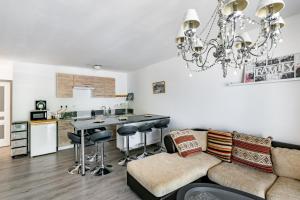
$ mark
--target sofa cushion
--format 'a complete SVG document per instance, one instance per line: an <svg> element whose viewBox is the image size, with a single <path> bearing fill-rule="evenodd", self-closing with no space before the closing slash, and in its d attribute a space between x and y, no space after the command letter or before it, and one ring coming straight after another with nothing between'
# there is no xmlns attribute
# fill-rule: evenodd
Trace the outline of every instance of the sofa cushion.
<svg viewBox="0 0 300 200"><path fill-rule="evenodd" d="M272 173L273 171L271 157L271 142L272 142L270 138L264 138L245 134L234 132L233 135L233 141L232 160L233 162L243 164L261 170L265 172Z"/></svg>
<svg viewBox="0 0 300 200"><path fill-rule="evenodd" d="M224 162L212 168L208 172L208 176L210 180L221 185L243 191L260 197L265 198L265 194L266 192L274 182L276 179L276 175L270 173L266 173L249 167L237 164Z"/></svg>
<svg viewBox="0 0 300 200"><path fill-rule="evenodd" d="M279 177L267 193L267 200L299 200L300 198L300 181L297 180L284 177Z"/></svg>
<svg viewBox="0 0 300 200"><path fill-rule="evenodd" d="M222 160L227 162L231 162L232 141L232 134L228 132L219 131L213 130L209 130L207 134L207 153L208 153L217 157Z"/></svg>
<svg viewBox="0 0 300 200"><path fill-rule="evenodd" d="M189 157L185 158L181 157L176 153L172 154L164 153L157 154L146 158L141 160L136 160L128 163L127 170L130 175L134 178L145 188L156 197L161 197L178 189L206 175L209 168L210 168L220 163L221 161L213 156L207 154L203 152L202 153L193 155Z"/></svg>
<svg viewBox="0 0 300 200"><path fill-rule="evenodd" d="M295 179L300 180L300 150L291 149L283 148L272 148L272 156L273 168L276 175Z"/></svg>
<svg viewBox="0 0 300 200"><path fill-rule="evenodd" d="M189 156L195 153L201 152L202 150L201 146L200 145L190 130L183 130L181 131L172 131L170 134L177 149L180 156L185 157Z"/></svg>
<svg viewBox="0 0 300 200"><path fill-rule="evenodd" d="M202 151L206 151L207 149L207 132L209 131L198 131L190 130L191 134L193 134L196 139L200 145L202 149Z"/></svg>

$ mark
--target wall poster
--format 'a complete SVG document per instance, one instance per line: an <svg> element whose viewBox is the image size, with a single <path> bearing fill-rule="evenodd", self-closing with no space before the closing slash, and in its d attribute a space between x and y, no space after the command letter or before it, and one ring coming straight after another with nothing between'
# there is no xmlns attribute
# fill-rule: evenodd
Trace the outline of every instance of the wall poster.
<svg viewBox="0 0 300 200"><path fill-rule="evenodd" d="M298 54L293 54L285 56L279 57L274 58L267 60L258 61L254 63L250 63L245 66L244 73L244 83L255 82L267 81L271 81L285 79L300 78L300 53L296 53Z"/></svg>

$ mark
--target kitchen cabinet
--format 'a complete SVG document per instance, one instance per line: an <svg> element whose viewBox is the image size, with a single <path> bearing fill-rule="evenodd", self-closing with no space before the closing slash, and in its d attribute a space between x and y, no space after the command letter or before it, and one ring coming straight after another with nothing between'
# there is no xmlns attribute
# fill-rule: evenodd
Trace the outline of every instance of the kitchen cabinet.
<svg viewBox="0 0 300 200"><path fill-rule="evenodd" d="M38 121L31 121L30 124L30 151L31 157L47 154L56 152L57 148L57 124L56 120L42 120Z"/></svg>
<svg viewBox="0 0 300 200"><path fill-rule="evenodd" d="M57 73L56 78L57 86L56 97L61 98L72 98L73 96L73 88L76 87L91 87L93 88L92 93L92 97L115 97L115 78L90 76L76 75Z"/></svg>
<svg viewBox="0 0 300 200"><path fill-rule="evenodd" d="M72 74L67 74L57 73L56 76L56 97L59 98L71 98L73 97L74 77Z"/></svg>
<svg viewBox="0 0 300 200"><path fill-rule="evenodd" d="M93 86L93 84L94 80L93 82L94 77L92 76L75 75L74 75L74 86L76 87L80 87Z"/></svg>
<svg viewBox="0 0 300 200"><path fill-rule="evenodd" d="M68 135L67 137L68 132L74 132L74 129L72 125L71 124L71 120L59 120L58 123L58 146L59 150L64 149L64 147L67 147L71 145L70 138L69 140Z"/></svg>
<svg viewBox="0 0 300 200"><path fill-rule="evenodd" d="M95 89L94 88L93 94L92 92L93 97L115 97L115 80L114 78L98 77L94 77L93 81L94 81L93 85Z"/></svg>

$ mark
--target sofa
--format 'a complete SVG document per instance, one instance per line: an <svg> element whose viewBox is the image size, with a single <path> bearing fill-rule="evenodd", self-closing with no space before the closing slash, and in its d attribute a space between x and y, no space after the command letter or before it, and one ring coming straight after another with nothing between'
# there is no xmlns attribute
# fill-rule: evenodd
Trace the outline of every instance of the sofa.
<svg viewBox="0 0 300 200"><path fill-rule="evenodd" d="M180 157L170 135L164 136L164 141L167 151L166 153L162 153L151 156L144 159L130 162L127 167L127 183L130 188L144 200L172 199L176 199L176 195L178 190L188 184L195 182L200 182L213 183L243 191L268 200L300 200L300 146L273 141L271 153L273 166L273 173L267 173L246 166L233 163L224 162L214 156L207 153L205 146L202 152L186 158ZM202 141L207 141L206 138L196 138ZM194 129L198 131L206 131L201 129Z"/></svg>

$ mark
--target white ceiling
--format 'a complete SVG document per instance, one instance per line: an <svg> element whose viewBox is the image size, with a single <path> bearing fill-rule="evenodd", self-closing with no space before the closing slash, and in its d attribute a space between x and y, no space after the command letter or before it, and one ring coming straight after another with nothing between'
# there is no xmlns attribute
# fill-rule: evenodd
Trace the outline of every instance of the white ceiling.
<svg viewBox="0 0 300 200"><path fill-rule="evenodd" d="M94 64L103 64L106 68L116 70L131 70L143 67L176 56L176 50L174 39L185 11L189 8L197 8L202 25L207 22L216 5L217 0L20 0L0 0L0 56L19 61L31 62L60 65L87 66ZM285 17L299 13L300 1L296 0L285 0L286 7L282 14ZM253 16L258 0L251 0L247 12Z"/></svg>

